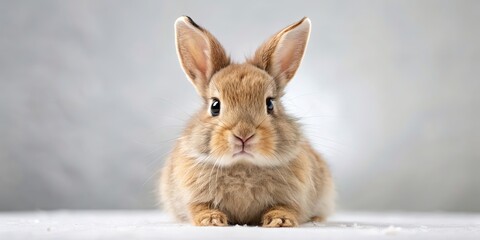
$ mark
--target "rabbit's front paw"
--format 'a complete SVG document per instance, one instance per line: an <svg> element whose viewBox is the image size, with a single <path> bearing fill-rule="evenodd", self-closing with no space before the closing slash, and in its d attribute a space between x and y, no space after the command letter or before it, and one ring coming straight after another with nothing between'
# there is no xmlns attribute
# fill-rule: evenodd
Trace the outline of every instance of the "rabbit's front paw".
<svg viewBox="0 0 480 240"><path fill-rule="evenodd" d="M206 210L199 213L194 217L194 222L196 226L224 226L228 225L228 221L227 217L223 212L216 210L211 209L213 210Z"/></svg>
<svg viewBox="0 0 480 240"><path fill-rule="evenodd" d="M293 227L298 226L298 222L294 214L291 212L287 210L283 209L273 209L264 214L262 222L262 226L265 227Z"/></svg>

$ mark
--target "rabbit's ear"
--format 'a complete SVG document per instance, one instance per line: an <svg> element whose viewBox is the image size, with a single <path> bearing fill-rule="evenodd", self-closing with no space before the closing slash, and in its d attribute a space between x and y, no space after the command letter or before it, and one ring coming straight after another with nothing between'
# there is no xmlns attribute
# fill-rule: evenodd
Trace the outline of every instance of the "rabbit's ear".
<svg viewBox="0 0 480 240"><path fill-rule="evenodd" d="M253 58L249 62L258 67L267 71L270 75L274 77L277 82L279 88L283 89L288 82L292 79L300 64L302 59L308 42L311 26L310 20L305 17L299 21L285 28L273 36L258 48Z"/></svg>
<svg viewBox="0 0 480 240"><path fill-rule="evenodd" d="M194 85L197 91L201 96L205 97L209 81L213 74L219 70L229 65L230 61L220 43L207 31L195 23L190 17L182 16L176 20L175 25L176 43L177 53L182 67L185 73Z"/></svg>

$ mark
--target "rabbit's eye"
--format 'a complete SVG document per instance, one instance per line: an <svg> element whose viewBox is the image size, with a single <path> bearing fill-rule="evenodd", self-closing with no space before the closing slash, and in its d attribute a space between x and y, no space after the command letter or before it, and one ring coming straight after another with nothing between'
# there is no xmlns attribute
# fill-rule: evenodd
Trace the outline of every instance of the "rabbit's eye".
<svg viewBox="0 0 480 240"><path fill-rule="evenodd" d="M271 114L273 112L274 106L273 102L273 98L270 98L270 97L266 99L267 113Z"/></svg>
<svg viewBox="0 0 480 240"><path fill-rule="evenodd" d="M217 99L213 99L210 109L211 115L214 116L218 116L220 112L220 101Z"/></svg>

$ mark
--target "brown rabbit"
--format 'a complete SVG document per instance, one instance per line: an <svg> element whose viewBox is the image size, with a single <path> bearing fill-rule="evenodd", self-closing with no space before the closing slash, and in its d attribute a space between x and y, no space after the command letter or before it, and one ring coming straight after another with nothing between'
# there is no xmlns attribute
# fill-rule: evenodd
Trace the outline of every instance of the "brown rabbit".
<svg viewBox="0 0 480 240"><path fill-rule="evenodd" d="M286 114L280 101L287 83L291 80L299 66L307 45L311 26L309 18L304 18L280 31L263 44L256 52L253 58L242 64L231 63L222 46L209 32L198 25L189 17L184 16L177 19L175 23L177 52L183 69L203 100L203 107L193 116L165 164L160 181L160 198L166 210L170 211L178 220L189 221L198 226L223 226L229 224L239 224L260 225L267 227L287 227L296 226L309 220L322 221L333 211L335 194L333 181L327 165L302 134L296 119Z"/></svg>

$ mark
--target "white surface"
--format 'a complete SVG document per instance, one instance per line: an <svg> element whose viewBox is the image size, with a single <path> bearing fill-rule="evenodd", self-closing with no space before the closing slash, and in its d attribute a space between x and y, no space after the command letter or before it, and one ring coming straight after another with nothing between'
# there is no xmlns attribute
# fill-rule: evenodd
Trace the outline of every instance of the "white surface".
<svg viewBox="0 0 480 240"><path fill-rule="evenodd" d="M259 227L236 226L226 227L194 227L188 224L175 223L164 214L154 211L59 211L51 212L0 213L0 239L213 239L321 239L480 239L480 214L412 213L339 213L324 224L305 224L298 228L267 229Z"/></svg>

